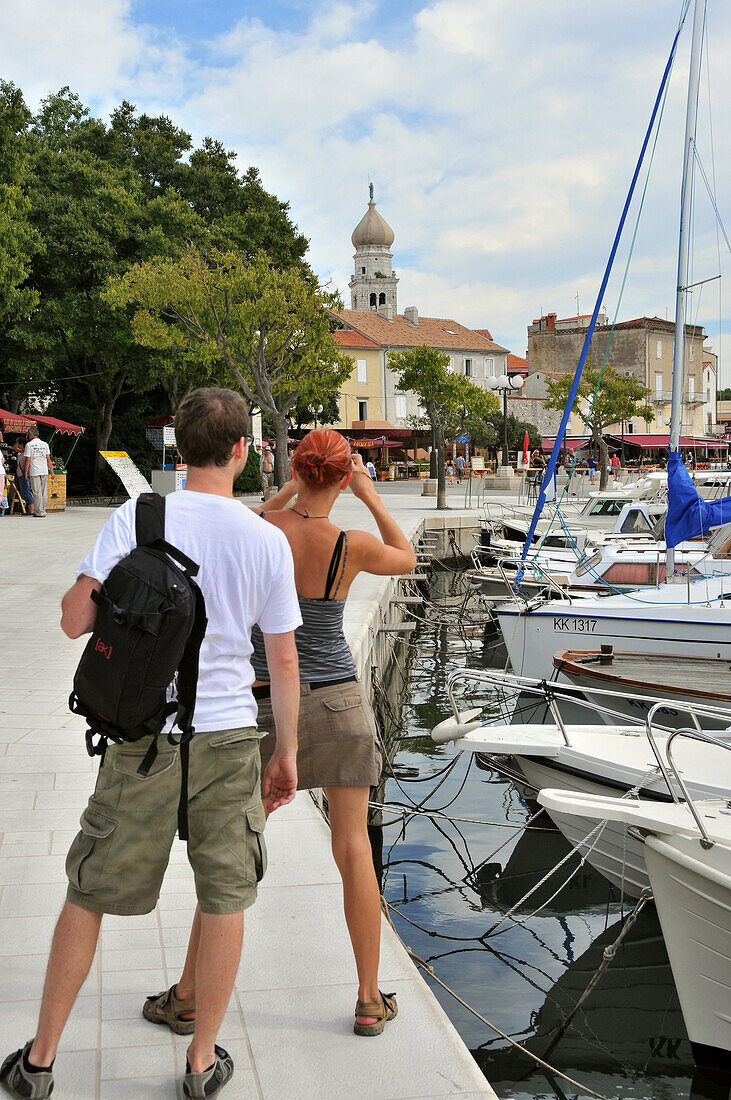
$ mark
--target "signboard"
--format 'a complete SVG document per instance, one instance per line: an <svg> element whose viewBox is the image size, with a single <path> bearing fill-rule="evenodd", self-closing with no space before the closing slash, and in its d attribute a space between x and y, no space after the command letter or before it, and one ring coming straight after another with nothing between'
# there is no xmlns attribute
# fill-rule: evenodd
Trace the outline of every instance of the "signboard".
<svg viewBox="0 0 731 1100"><path fill-rule="evenodd" d="M99 452L119 478L130 497L136 497L141 493L147 493L152 492L152 488L125 451L101 451Z"/></svg>
<svg viewBox="0 0 731 1100"><path fill-rule="evenodd" d="M176 442L174 424L164 425L162 430L163 434L163 442L165 447L171 446L175 446Z"/></svg>
<svg viewBox="0 0 731 1100"><path fill-rule="evenodd" d="M473 456L471 464L473 471L485 471L485 461L484 457L480 456Z"/></svg>
<svg viewBox="0 0 731 1100"><path fill-rule="evenodd" d="M176 467L175 490L179 491L185 488L187 477L187 464L177 464Z"/></svg>
<svg viewBox="0 0 731 1100"><path fill-rule="evenodd" d="M163 427L146 427L146 437L148 442L157 450L163 450Z"/></svg>

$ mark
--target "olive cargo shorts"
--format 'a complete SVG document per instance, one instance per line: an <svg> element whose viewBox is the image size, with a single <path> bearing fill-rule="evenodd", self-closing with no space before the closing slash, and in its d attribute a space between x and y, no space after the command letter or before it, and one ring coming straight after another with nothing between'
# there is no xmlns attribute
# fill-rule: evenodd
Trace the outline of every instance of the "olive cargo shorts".
<svg viewBox="0 0 731 1100"><path fill-rule="evenodd" d="M176 830L181 783L180 750L160 737L160 751L146 778L136 773L152 739L147 737L135 743L109 747L99 770L95 791L81 817L81 830L72 843L66 861L69 901L83 909L119 915L145 914L155 908ZM260 795L260 755L256 729L248 728L196 733L191 740L188 785L188 858L194 872L197 897L202 913L235 914L253 904L267 864L263 834L265 817Z"/></svg>

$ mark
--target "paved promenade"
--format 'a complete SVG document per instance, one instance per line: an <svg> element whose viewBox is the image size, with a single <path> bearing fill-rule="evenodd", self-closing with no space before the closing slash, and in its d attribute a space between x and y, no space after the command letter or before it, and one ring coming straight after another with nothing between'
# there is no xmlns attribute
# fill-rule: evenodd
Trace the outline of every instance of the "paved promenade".
<svg viewBox="0 0 731 1100"><path fill-rule="evenodd" d="M495 1096L393 932L384 923L381 985L399 994L400 1015L380 1038L368 1041L353 1036L351 1023L356 991L355 971L342 912L339 878L329 850L328 828L306 794L276 813L266 828L270 865L255 906L246 913L244 950L235 990L219 1039L236 1060L236 1076L224 1095L231 1100L294 1100L315 1095L328 1100L371 1100ZM83 723L66 709L72 676L84 642L67 640L58 626L60 599L108 513L96 508L72 508L38 526L7 516L0 521L5 609L0 623L3 675L0 708L0 1056L22 1044L33 1033L52 930L65 893L64 858L94 780L96 765L84 752ZM145 1023L140 1014L143 997L172 985L182 964L195 895L183 845L176 841L157 910L141 918L105 917L98 953L61 1043L55 1074L58 1100L139 1100L146 1097L180 1098L187 1040ZM354 586L347 610L347 631L355 649L385 581L364 577ZM387 488L388 503L406 531L412 531L435 504L420 497L418 485ZM367 526L371 516L350 494L339 503L335 519L344 526ZM451 491L450 504L459 510L463 494Z"/></svg>

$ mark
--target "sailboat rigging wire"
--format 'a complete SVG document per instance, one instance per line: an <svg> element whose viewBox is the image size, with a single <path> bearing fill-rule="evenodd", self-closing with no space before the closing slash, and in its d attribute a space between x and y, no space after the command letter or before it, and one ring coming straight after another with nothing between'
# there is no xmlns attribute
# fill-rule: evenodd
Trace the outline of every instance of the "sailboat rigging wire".
<svg viewBox="0 0 731 1100"><path fill-rule="evenodd" d="M671 48L635 169L623 209L582 348L573 382L567 400L552 452L545 472L521 556L524 562L531 546L537 523L547 499L547 492L554 481L558 457L581 379L601 305L604 299L609 278L614 262L646 153L673 65L680 35L691 1L686 0L679 24ZM518 585L523 576L520 570L515 580Z"/></svg>
<svg viewBox="0 0 731 1100"><path fill-rule="evenodd" d="M719 210L709 181L698 152L697 147L694 142L694 154L695 162L699 170L715 215L717 224L722 234L729 252L731 252L731 245ZM720 275L713 278L720 278Z"/></svg>
<svg viewBox="0 0 731 1100"><path fill-rule="evenodd" d="M559 1070L553 1067L494 1024L466 1002L452 989L438 977L431 966L412 951L408 946L404 944L407 952L414 963L419 966L442 988L469 1012L498 1035L550 1073L559 1077L585 1093L600 1100L609 1100L602 1094L598 1093ZM382 907L386 919L398 937L398 933L394 926L386 899L381 897Z"/></svg>

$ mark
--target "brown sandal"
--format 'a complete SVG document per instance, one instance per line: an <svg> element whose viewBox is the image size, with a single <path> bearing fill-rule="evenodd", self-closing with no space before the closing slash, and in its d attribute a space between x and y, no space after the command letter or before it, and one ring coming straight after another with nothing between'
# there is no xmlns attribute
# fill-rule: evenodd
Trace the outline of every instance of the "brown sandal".
<svg viewBox="0 0 731 1100"><path fill-rule="evenodd" d="M144 1018L153 1023L168 1025L174 1033L181 1035L193 1034L195 1030L195 1019L186 1019L182 1017L195 1011L195 999L180 1000L175 996L176 984L168 990L158 994L148 996L142 1010Z"/></svg>
<svg viewBox="0 0 731 1100"><path fill-rule="evenodd" d="M377 1035L382 1033L386 1023L396 1017L398 1010L395 994L384 994L380 992L381 1002L367 1003L357 1000L355 1011L356 1020L354 1024L354 1031L356 1035L363 1036ZM376 1018L376 1022L372 1024L362 1024L358 1022L357 1017L371 1017Z"/></svg>

